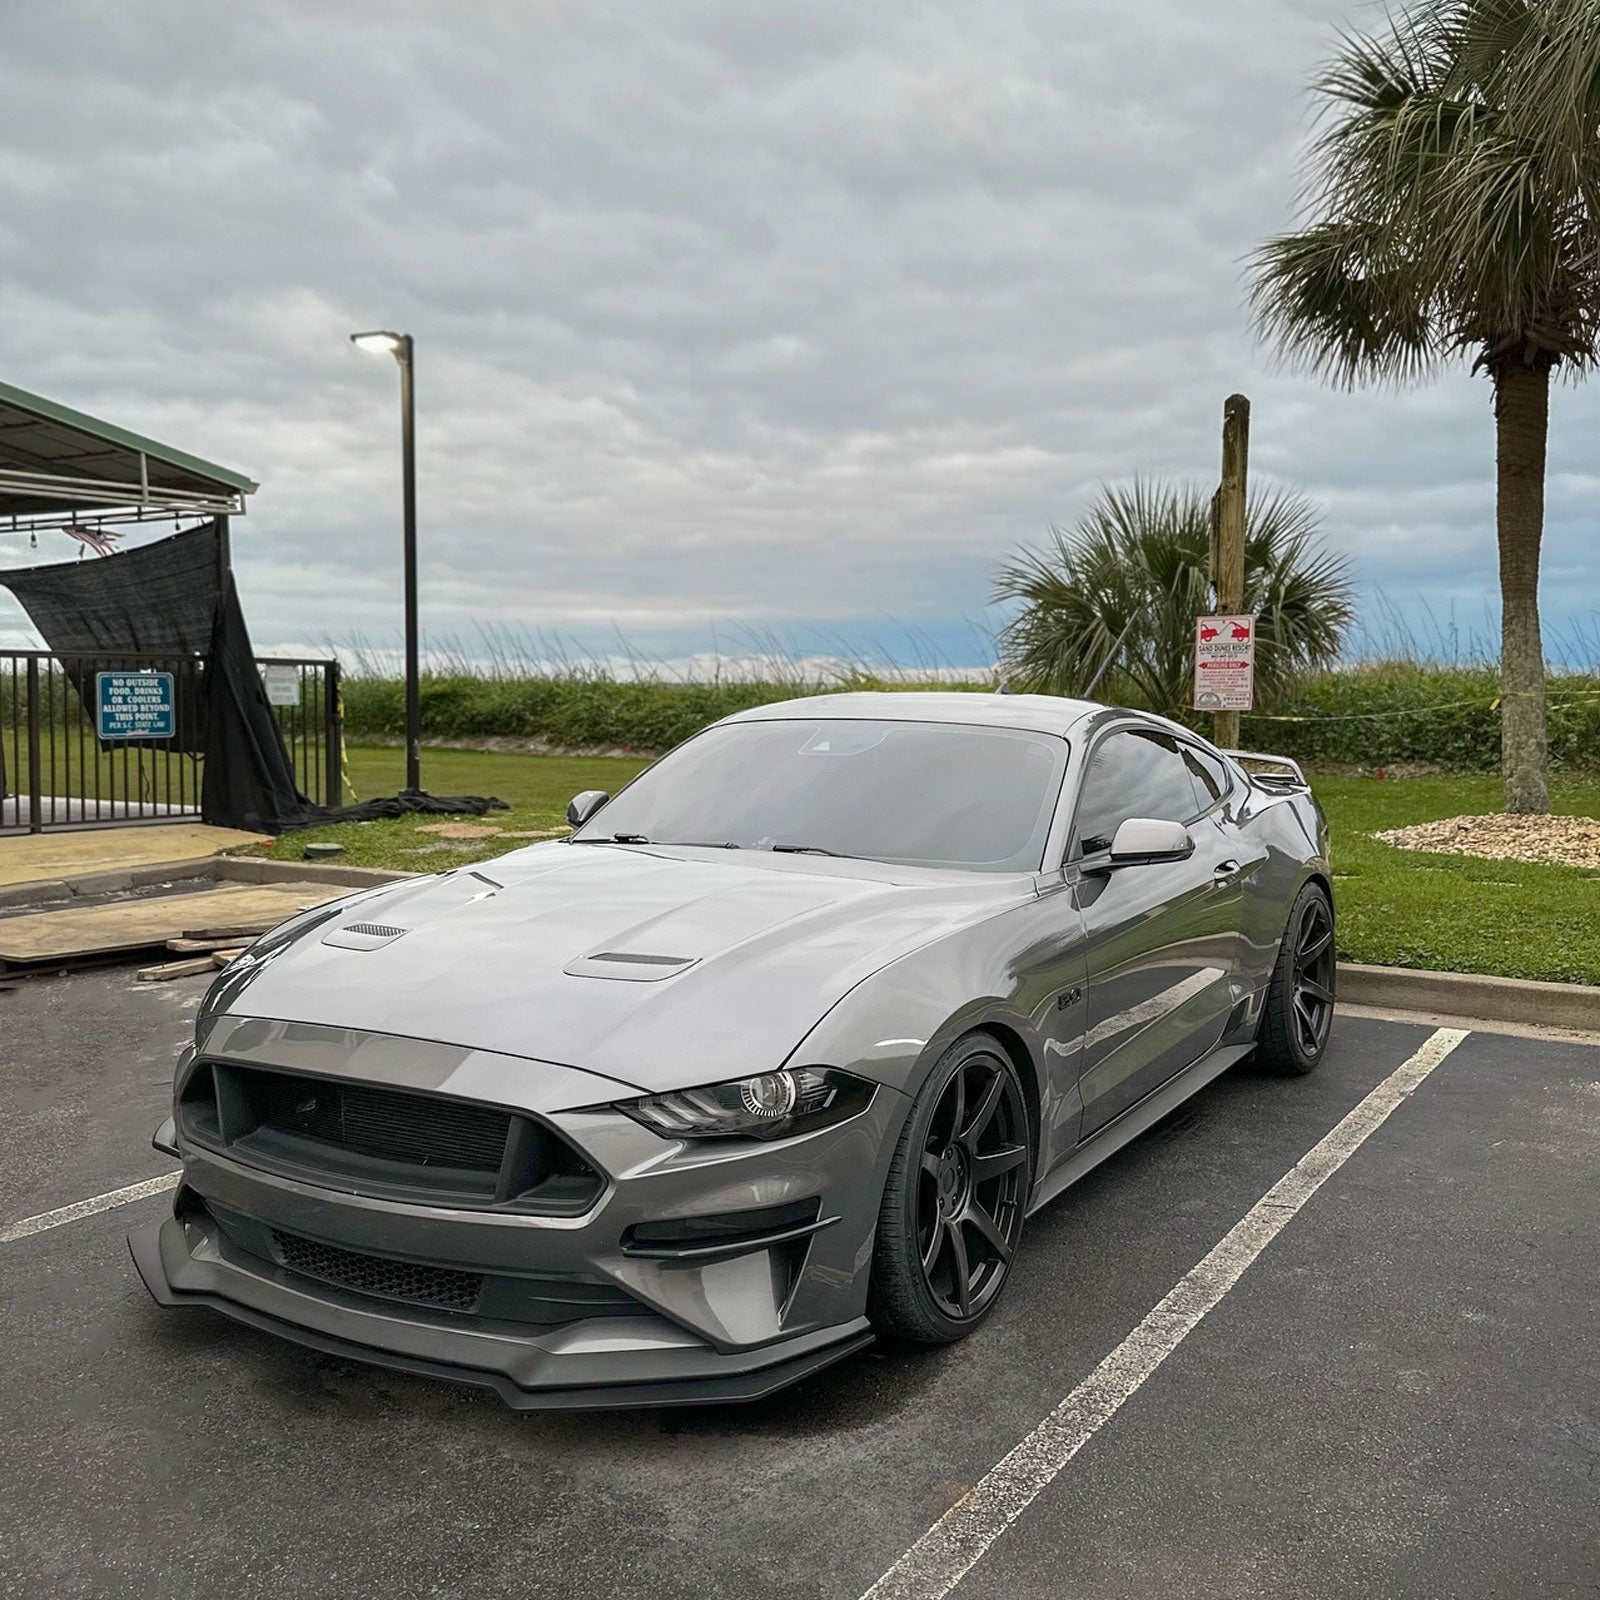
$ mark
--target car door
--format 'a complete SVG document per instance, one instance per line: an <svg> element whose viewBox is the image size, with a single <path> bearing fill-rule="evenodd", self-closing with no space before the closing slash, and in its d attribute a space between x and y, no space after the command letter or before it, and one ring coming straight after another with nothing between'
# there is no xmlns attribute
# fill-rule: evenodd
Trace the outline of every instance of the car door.
<svg viewBox="0 0 1600 1600"><path fill-rule="evenodd" d="M1228 910L1240 864L1230 836L1202 806L1180 742L1161 728L1129 723L1104 734L1089 753L1069 841L1067 868L1083 923L1086 963L1086 1027L1081 1055L1082 1136L1087 1137L1209 1050L1219 1040L1232 1004L1231 985L1237 966L1237 909ZM1117 826L1135 816L1188 824L1196 849L1186 860L1104 868Z"/></svg>

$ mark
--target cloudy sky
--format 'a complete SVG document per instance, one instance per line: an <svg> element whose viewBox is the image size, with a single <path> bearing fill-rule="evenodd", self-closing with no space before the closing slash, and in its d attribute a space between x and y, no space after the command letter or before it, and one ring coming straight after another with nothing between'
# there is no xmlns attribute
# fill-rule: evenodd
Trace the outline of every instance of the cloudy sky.
<svg viewBox="0 0 1600 1600"><path fill-rule="evenodd" d="M492 628L559 633L581 652L633 647L665 658L766 637L795 649L987 660L990 579L1006 552L1079 514L1099 483L1144 471L1216 480L1221 400L1237 388L1253 397L1253 472L1312 492L1369 596L1383 593L1418 626L1484 631L1494 584L1488 387L1459 374L1416 393L1337 393L1271 369L1242 311L1240 257L1287 220L1310 109L1303 86L1341 24L1377 14L1332 0L1005 0L894 4L855 0L504 0L207 6L170 0L11 6L0 31L0 377L244 471L262 482L234 544L258 646L398 636L397 384L392 363L351 349L352 328L398 326L417 337L425 625L436 640ZM1600 389L1557 392L1545 594L1556 631L1597 627L1591 453ZM0 566L41 558L0 537ZM0 637L22 621L0 593Z"/></svg>

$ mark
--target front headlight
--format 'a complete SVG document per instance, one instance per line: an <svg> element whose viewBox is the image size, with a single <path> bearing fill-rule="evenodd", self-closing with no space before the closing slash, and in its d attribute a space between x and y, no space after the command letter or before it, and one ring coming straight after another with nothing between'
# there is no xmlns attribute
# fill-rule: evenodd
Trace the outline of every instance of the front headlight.
<svg viewBox="0 0 1600 1600"><path fill-rule="evenodd" d="M780 1070L737 1080L616 1103L613 1107L662 1136L685 1139L731 1137L773 1140L792 1136L836 1124L864 1110L871 1101L875 1085L835 1068L808 1067Z"/></svg>

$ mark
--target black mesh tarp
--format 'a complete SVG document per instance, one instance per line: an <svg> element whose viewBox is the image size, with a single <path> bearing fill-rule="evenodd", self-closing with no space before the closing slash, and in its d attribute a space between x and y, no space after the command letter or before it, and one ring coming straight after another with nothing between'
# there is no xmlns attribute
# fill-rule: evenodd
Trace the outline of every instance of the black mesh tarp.
<svg viewBox="0 0 1600 1600"><path fill-rule="evenodd" d="M314 809L297 788L292 764L261 681L230 571L223 580L219 526L213 521L148 545L106 557L0 573L0 581L13 592L75 685L87 715L93 715L93 671L123 658L157 656L202 658L202 674L182 673L176 679L198 703L178 706L179 741L162 741L163 747L203 754L202 817L217 825L271 833L305 823ZM75 658L93 656L92 664L75 663Z"/></svg>
<svg viewBox="0 0 1600 1600"><path fill-rule="evenodd" d="M85 559L0 573L0 583L10 588L74 685L88 715L92 715L95 668L107 662L83 663L75 657L200 656L208 652L218 600L220 563L217 524L211 523L105 559ZM207 745L206 717L198 680L191 672L178 675L177 738L165 747L200 754Z"/></svg>
<svg viewBox="0 0 1600 1600"><path fill-rule="evenodd" d="M504 803L484 796L437 797L415 790L341 809L313 805L298 788L292 764L260 676L231 572L223 572L218 523L209 524L106 558L0 572L0 584L10 588L74 682L88 714L93 710L93 667L73 668L72 656L93 654L95 668L110 665L117 657L156 655L201 657L203 664L194 705L177 707L181 742L162 741L163 747L203 754L202 816L208 823L270 834L310 825L398 816L419 812L481 814ZM194 686L197 675L185 672L177 682Z"/></svg>
<svg viewBox="0 0 1600 1600"><path fill-rule="evenodd" d="M14 593L50 649L58 653L177 653L201 655L209 649L219 590L220 561L217 523L211 522L139 548L106 557L0 572L0 581Z"/></svg>
<svg viewBox="0 0 1600 1600"><path fill-rule="evenodd" d="M300 791L256 662L231 572L219 597L203 675L208 731L203 772L202 817L209 823L271 834L308 823L316 809Z"/></svg>

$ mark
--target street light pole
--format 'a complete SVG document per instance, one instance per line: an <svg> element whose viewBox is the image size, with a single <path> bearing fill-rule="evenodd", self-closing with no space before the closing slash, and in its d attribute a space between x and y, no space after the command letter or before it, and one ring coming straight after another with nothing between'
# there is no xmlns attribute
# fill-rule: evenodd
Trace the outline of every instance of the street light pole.
<svg viewBox="0 0 1600 1600"><path fill-rule="evenodd" d="M406 789L420 790L420 703L414 392L414 343L410 334L376 331L351 335L352 342L365 349L386 350L395 356L401 376L403 527Z"/></svg>
<svg viewBox="0 0 1600 1600"><path fill-rule="evenodd" d="M401 371L404 572L406 789L420 791L420 686L417 549L413 339L404 334L397 355Z"/></svg>

